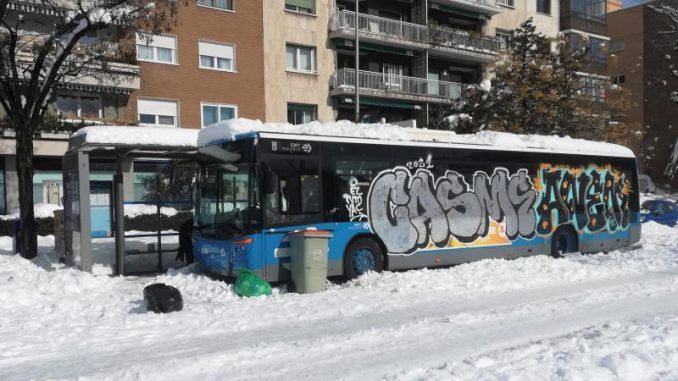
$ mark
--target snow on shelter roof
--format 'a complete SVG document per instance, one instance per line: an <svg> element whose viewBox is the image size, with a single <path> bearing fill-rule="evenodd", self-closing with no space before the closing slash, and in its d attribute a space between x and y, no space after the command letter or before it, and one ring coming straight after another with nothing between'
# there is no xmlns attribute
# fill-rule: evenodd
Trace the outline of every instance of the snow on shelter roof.
<svg viewBox="0 0 678 381"><path fill-rule="evenodd" d="M155 147L159 148L168 147L172 147L197 148L198 129L194 129L171 127L149 127L127 126L93 126L81 128L72 135L68 148L73 148L87 144L99 145L122 146L134 146Z"/></svg>
<svg viewBox="0 0 678 381"><path fill-rule="evenodd" d="M203 128L198 135L198 147L233 141L253 133L273 133L297 135L296 139L313 138L313 140L340 141L354 141L358 143L374 143L374 140L381 140L383 144L406 145L414 143L433 143L451 147L501 150L510 151L526 151L539 152L548 151L562 153L586 155L628 157L635 157L629 148L616 144L564 137L535 135L521 135L491 131L482 131L475 134L458 134L448 131L407 128L386 124L357 124L347 121L343 121L327 123L315 122L299 125L294 125L283 123L263 123L258 120L233 119Z"/></svg>

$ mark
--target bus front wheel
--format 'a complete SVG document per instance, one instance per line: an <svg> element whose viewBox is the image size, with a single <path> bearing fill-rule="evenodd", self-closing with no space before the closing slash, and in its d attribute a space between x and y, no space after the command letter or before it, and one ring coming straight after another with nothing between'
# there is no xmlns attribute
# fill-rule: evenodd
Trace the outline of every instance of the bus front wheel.
<svg viewBox="0 0 678 381"><path fill-rule="evenodd" d="M555 258L561 258L563 253L568 253L577 251L578 249L577 235L573 229L565 227L557 229L553 234L551 238L551 256Z"/></svg>
<svg viewBox="0 0 678 381"><path fill-rule="evenodd" d="M354 279L369 271L382 272L384 267L383 253L379 244L370 238L358 238L349 245L344 255L344 274L347 279Z"/></svg>

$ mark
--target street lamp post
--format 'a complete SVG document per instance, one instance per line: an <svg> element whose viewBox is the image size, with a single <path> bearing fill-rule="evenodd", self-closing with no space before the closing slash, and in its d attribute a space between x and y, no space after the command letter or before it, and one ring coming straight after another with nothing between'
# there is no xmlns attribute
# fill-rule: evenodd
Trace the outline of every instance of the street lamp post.
<svg viewBox="0 0 678 381"><path fill-rule="evenodd" d="M355 0L355 121L357 124L360 120L360 106L359 83L359 20L359 0Z"/></svg>

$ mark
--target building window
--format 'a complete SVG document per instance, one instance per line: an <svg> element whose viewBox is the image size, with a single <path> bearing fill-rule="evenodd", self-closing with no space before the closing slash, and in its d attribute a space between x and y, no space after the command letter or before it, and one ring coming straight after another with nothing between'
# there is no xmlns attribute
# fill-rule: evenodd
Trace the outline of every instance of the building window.
<svg viewBox="0 0 678 381"><path fill-rule="evenodd" d="M293 124L302 124L311 122L317 120L316 113L317 115L317 106L313 105L292 104L288 104L288 123Z"/></svg>
<svg viewBox="0 0 678 381"><path fill-rule="evenodd" d="M495 31L495 35L501 42L501 48L503 49L507 49L510 45L510 43L513 38L513 33L512 31L497 29Z"/></svg>
<svg viewBox="0 0 678 381"><path fill-rule="evenodd" d="M623 39L618 39L620 40L614 40L610 41L609 46L609 53L616 53L624 50L625 48L625 44Z"/></svg>
<svg viewBox="0 0 678 381"><path fill-rule="evenodd" d="M223 121L235 118L237 118L237 107L232 105L206 104L202 104L202 108L201 113L202 117L202 127L208 126Z"/></svg>
<svg viewBox="0 0 678 381"><path fill-rule="evenodd" d="M606 41L604 40L593 37L581 35L573 35L571 44L573 49L582 51L584 54L584 59L588 62L603 64L607 63L607 50Z"/></svg>
<svg viewBox="0 0 678 381"><path fill-rule="evenodd" d="M62 172L57 170L56 171L44 170L36 170L33 175L33 199L35 204L43 203L61 205L61 201L63 194L63 189Z"/></svg>
<svg viewBox="0 0 678 381"><path fill-rule="evenodd" d="M162 100L139 99L137 102L139 123L140 125L151 126L166 126L177 127L177 121L178 109L176 101Z"/></svg>
<svg viewBox="0 0 678 381"><path fill-rule="evenodd" d="M514 6L514 0L497 0L497 4L504 6L511 7L513 8Z"/></svg>
<svg viewBox="0 0 678 381"><path fill-rule="evenodd" d="M623 85L625 82L625 75L619 75L613 77L613 83L617 85Z"/></svg>
<svg viewBox="0 0 678 381"><path fill-rule="evenodd" d="M571 11L572 15L577 17L586 19L598 22L606 22L606 10L607 4L606 0L571 0Z"/></svg>
<svg viewBox="0 0 678 381"><path fill-rule="evenodd" d="M136 37L137 55L137 59L141 61L147 61L151 62L176 64L176 37L170 36L164 36L152 35L141 33L137 33Z"/></svg>
<svg viewBox="0 0 678 381"><path fill-rule="evenodd" d="M537 2L537 12L550 15L551 13L551 0L536 0Z"/></svg>
<svg viewBox="0 0 678 381"><path fill-rule="evenodd" d="M196 5L207 7L225 10L234 11L234 0L198 0Z"/></svg>
<svg viewBox="0 0 678 381"><path fill-rule="evenodd" d="M315 0L285 0L285 9L296 12L312 14L315 14Z"/></svg>
<svg viewBox="0 0 678 381"><path fill-rule="evenodd" d="M101 100L98 95L58 94L56 104L60 114L67 118L102 118L102 109Z"/></svg>
<svg viewBox="0 0 678 381"><path fill-rule="evenodd" d="M288 44L286 47L286 66L287 70L311 73L316 73L315 48Z"/></svg>
<svg viewBox="0 0 678 381"><path fill-rule="evenodd" d="M595 78L587 77L580 77L580 86L579 95L585 96L590 98L596 102L605 102L606 98L606 91L605 82L601 80Z"/></svg>
<svg viewBox="0 0 678 381"><path fill-rule="evenodd" d="M199 67L202 68L212 69L226 71L235 71L235 49L232 45L210 43L204 42L199 42Z"/></svg>

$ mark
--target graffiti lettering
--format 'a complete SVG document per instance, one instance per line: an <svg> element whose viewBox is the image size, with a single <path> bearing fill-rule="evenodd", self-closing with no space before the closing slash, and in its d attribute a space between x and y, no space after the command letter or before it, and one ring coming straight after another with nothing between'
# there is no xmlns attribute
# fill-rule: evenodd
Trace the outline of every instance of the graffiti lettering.
<svg viewBox="0 0 678 381"><path fill-rule="evenodd" d="M629 213L628 206L629 194L631 190L630 183L624 174L608 166L603 168L596 166L592 166L585 169L560 166L542 165L539 171L540 191L540 202L537 208L539 218L536 228L538 234L548 234L563 224L570 223L580 231L595 232L604 230L613 231L626 229L629 224Z"/></svg>
<svg viewBox="0 0 678 381"><path fill-rule="evenodd" d="M364 212L362 204L363 204L363 194L360 190L357 178L351 177L349 180L349 193L343 195L349 215L350 221L363 221L367 220L367 216Z"/></svg>
<svg viewBox="0 0 678 381"><path fill-rule="evenodd" d="M511 175L505 168L496 168L491 176L480 170L471 176L472 185L458 172L450 170L437 179L427 168L417 168L413 174L407 166L400 166L381 172L372 182L368 197L368 220L372 231L381 238L390 253L409 254L420 248L449 246L452 239L464 244L499 233L506 244L519 238L531 239L535 234L548 235L561 225L569 224L579 231L590 232L624 230L629 224L630 182L622 172L611 168L592 165L582 168L541 164L533 181L524 168ZM502 224L497 233L497 224Z"/></svg>
<svg viewBox="0 0 678 381"><path fill-rule="evenodd" d="M498 222L505 222L507 238L514 239L520 236L528 238L534 236L535 213L533 206L536 198L536 194L525 169L511 176L506 169L498 168L491 177L483 172L477 172L473 179L473 190L469 190L468 185L462 175L454 171L447 171L444 176L434 181L434 175L426 169L418 169L413 176L406 167L397 167L391 170L381 172L372 183L368 199L368 208L369 220L372 230L381 237L390 253L410 253L419 248L426 247L430 242L439 247L446 246L452 236L462 242L471 242L481 236L487 235L490 224L490 218Z"/></svg>
<svg viewBox="0 0 678 381"><path fill-rule="evenodd" d="M434 167L432 163L432 156L428 155L426 159L420 158L418 160L410 161L406 163L406 167L409 169L416 169L420 168L425 169L431 169Z"/></svg>

